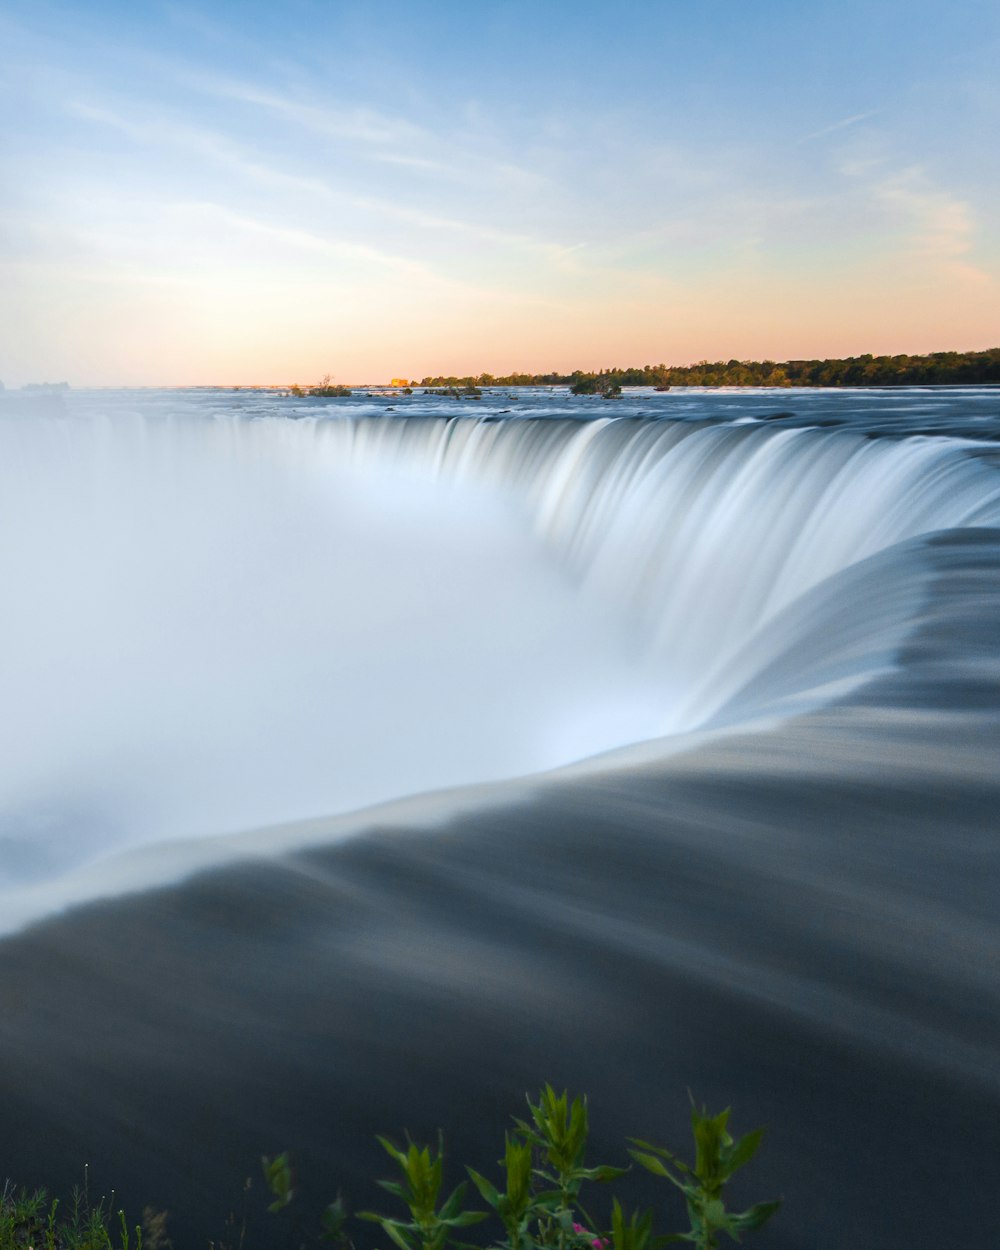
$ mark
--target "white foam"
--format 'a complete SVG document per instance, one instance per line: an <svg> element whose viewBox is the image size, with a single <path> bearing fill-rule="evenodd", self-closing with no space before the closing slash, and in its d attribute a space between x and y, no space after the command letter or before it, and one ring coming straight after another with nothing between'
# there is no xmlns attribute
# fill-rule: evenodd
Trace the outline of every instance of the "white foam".
<svg viewBox="0 0 1000 1250"><path fill-rule="evenodd" d="M621 616L575 585L496 487L468 481L443 489L426 468L408 472L390 463L330 464L306 426L267 421L232 427L204 421L43 422L0 426L0 582L5 602L0 624L0 872L15 880L44 879L128 844L210 834L354 809L407 794L535 772L657 731L658 701L643 661L629 653Z"/></svg>

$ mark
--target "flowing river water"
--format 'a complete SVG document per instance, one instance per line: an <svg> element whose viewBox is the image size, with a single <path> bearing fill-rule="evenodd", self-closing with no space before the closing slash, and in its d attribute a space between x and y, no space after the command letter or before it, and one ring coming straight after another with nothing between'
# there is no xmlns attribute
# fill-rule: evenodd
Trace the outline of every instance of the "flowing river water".
<svg viewBox="0 0 1000 1250"><path fill-rule="evenodd" d="M620 1161L626 1133L686 1146L686 1088L711 1105L733 1103L736 1127L771 1126L747 1197L785 1193L786 1208L760 1240L787 1248L988 1246L1000 1219L998 1189L975 1164L1000 1152L1000 894L1000 393L987 387L879 392L634 392L615 404L548 391L488 392L476 403L429 397L290 400L265 392L111 392L0 398L0 1047L8 1086L0 1116L0 1170L24 1181L71 1185L85 1162L127 1201L170 1208L181 1240L209 1235L262 1153L290 1147L317 1205L339 1185L368 1201L367 1179L382 1172L375 1131L446 1132L454 1156L489 1169L506 1119L543 1080L589 1091L598 1149Z"/></svg>

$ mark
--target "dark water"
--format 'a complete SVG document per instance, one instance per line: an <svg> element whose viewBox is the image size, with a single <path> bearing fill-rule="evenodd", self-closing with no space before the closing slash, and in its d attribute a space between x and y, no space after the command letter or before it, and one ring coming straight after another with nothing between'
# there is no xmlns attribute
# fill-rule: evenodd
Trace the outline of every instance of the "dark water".
<svg viewBox="0 0 1000 1250"><path fill-rule="evenodd" d="M662 703L658 731L636 746L643 718L622 721L617 750L570 770L447 796L411 817L400 807L217 843L190 838L168 854L143 832L142 802L112 804L125 859L103 859L94 808L80 824L98 832L76 855L86 873L22 875L8 862L0 1039L7 1091L0 1112L0 1172L68 1187L85 1163L133 1209L147 1202L172 1210L177 1245L222 1236L222 1218L262 1153L291 1148L306 1192L320 1204L341 1184L358 1203L373 1201L368 1178L384 1172L374 1132L445 1133L454 1157L491 1171L506 1119L544 1079L590 1093L596 1155L620 1162L627 1133L687 1147L686 1089L715 1107L733 1103L736 1129L768 1123L768 1140L738 1199L785 1195L785 1210L756 1242L789 1248L993 1246L1000 1221L1000 1044L1000 781L1000 543L991 392L783 394L806 428L789 433L753 421L768 396L671 394L587 408L547 394L518 402L573 421L442 423L415 402L412 423L359 416L345 452L345 423L284 422L296 456L432 465L439 482L497 482L580 591L624 606L623 644ZM238 453L271 462L276 424L251 449L233 399L185 399L227 430ZM146 423L172 419L174 396L117 397ZM33 746L17 758L65 787L65 757ZM638 404L686 403L681 424L637 419ZM504 664L501 630L472 659L517 684ZM559 686L506 732L558 712ZM239 739L249 788L264 766ZM594 409L624 417L590 429L577 422ZM661 1228L681 1223L678 1208L663 1194ZM449 714L464 714L461 683L449 687ZM105 795L115 795L115 770L102 762ZM89 422L93 396L67 415ZM611 674L610 652L594 652L594 665ZM191 721L211 716L192 693ZM254 1244L281 1239L265 1222ZM849 428L822 426L833 408Z"/></svg>

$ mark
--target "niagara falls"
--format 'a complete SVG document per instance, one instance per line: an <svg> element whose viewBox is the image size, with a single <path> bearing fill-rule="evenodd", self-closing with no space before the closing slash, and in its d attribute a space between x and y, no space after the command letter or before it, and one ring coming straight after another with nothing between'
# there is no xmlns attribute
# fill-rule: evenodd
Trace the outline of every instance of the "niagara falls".
<svg viewBox="0 0 1000 1250"><path fill-rule="evenodd" d="M1000 9L974 0L842 0L840 4L385 0L0 0L0 1250L723 1250L994 1250L1000 1242L1000 163Z"/></svg>
<svg viewBox="0 0 1000 1250"><path fill-rule="evenodd" d="M1 416L4 619L3 752L5 1067L15 1078L5 1122L27 1158L72 1172L85 1153L112 1161L118 1183L164 1190L161 1202L198 1211L267 1148L291 1142L318 1180L353 1181L383 1117L446 1115L470 1132L459 1108L551 1070L641 1117L647 1084L672 1068L778 1126L771 1149L774 1183L818 1197L818 1167L838 1177L837 1216L879 1226L859 1137L890 1156L882 1170L937 1169L955 1138L992 1134L998 1092L991 1005L997 997L994 925L1000 490L995 390L631 392L613 406L548 387L454 403L427 394L329 401L220 390L5 396ZM941 1205L929 1179L909 1237L914 1245ZM819 1160L807 1150L815 1115L843 1154Z"/></svg>

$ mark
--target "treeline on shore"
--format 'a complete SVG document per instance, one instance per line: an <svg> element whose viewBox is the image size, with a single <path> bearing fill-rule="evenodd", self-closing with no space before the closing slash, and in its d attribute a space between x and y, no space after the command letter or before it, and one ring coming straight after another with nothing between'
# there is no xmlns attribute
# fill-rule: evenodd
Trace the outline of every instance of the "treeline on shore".
<svg viewBox="0 0 1000 1250"><path fill-rule="evenodd" d="M594 389L600 392L611 386L790 386L813 387L889 386L1000 383L1000 346L981 352L938 352L925 355L874 356L870 354L839 359L775 361L703 361L685 366L650 365L626 368L613 367L596 372L529 374L424 377L419 385L427 387L522 386L564 385L575 386L599 379L605 384Z"/></svg>

